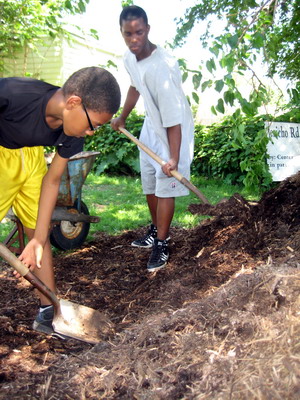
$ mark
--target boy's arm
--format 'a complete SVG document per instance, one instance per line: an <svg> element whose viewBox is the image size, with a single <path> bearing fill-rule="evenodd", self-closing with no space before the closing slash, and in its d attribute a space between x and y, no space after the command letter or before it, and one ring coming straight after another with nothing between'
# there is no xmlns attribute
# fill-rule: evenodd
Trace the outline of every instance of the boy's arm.
<svg viewBox="0 0 300 400"><path fill-rule="evenodd" d="M120 126L121 127L125 127L125 122L128 116L135 106L139 98L140 94L133 86L130 86L128 90L127 95L122 111L121 115L119 117L115 118L111 121L111 125L113 129L118 130Z"/></svg>
<svg viewBox="0 0 300 400"><path fill-rule="evenodd" d="M173 170L177 170L180 156L181 138L181 125L179 124L174 126L170 127L167 128L167 134L169 145L170 154L170 158L166 164L162 167L163 172L168 176L172 176L171 172L169 171Z"/></svg>
<svg viewBox="0 0 300 400"><path fill-rule="evenodd" d="M60 183L61 177L64 171L68 161L68 159L62 158L57 153L53 159L48 171L44 177L41 189L37 222L33 239L26 246L19 258L29 267L34 268L37 266L40 267L41 260L42 256L43 248L48 238L50 225L52 214L56 204Z"/></svg>

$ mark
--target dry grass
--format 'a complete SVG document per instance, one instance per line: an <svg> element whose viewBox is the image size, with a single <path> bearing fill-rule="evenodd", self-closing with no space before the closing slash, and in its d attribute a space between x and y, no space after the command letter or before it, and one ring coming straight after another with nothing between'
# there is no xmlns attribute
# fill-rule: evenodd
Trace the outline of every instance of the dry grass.
<svg viewBox="0 0 300 400"><path fill-rule="evenodd" d="M70 399L149 399L153 400L178 399L216 400L235 399L298 399L300 395L300 322L299 318L300 294L300 271L294 268L273 266L260 267L256 272L243 271L229 282L204 298L176 311L149 316L120 334L112 342L98 345L78 358L71 357L61 365L56 365L71 377L67 386ZM66 380L56 383L56 393L66 393Z"/></svg>

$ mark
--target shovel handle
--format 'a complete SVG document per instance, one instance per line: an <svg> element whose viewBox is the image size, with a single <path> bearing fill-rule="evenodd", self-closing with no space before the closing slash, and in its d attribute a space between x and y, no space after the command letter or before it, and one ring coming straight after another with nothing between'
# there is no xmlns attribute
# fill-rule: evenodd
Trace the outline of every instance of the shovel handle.
<svg viewBox="0 0 300 400"><path fill-rule="evenodd" d="M120 132L124 133L127 137L142 149L147 154L153 159L156 161L162 166L166 164L167 163L163 160L161 158L145 145L129 132L124 128L120 127L119 128ZM197 187L196 187L181 174L176 170L171 170L170 173L179 181L190 190L197 195L198 198L205 204L210 204L210 203L206 197L200 191Z"/></svg>
<svg viewBox="0 0 300 400"><path fill-rule="evenodd" d="M55 310L59 310L60 308L59 301L54 292L49 289L43 282L28 269L26 265L19 260L6 246L0 243L0 256L12 267L22 276L28 281L43 294L49 299L54 306Z"/></svg>
<svg viewBox="0 0 300 400"><path fill-rule="evenodd" d="M22 276L25 277L25 276L29 271L29 269L12 253L6 246L1 243L0 244L0 256Z"/></svg>

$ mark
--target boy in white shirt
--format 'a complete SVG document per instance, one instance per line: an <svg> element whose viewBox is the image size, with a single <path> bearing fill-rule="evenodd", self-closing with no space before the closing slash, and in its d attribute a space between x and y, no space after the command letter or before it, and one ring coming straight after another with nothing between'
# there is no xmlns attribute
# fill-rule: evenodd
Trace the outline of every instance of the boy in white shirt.
<svg viewBox="0 0 300 400"><path fill-rule="evenodd" d="M147 248L152 247L152 252L147 267L148 271L155 271L165 266L169 257L168 241L169 237L169 230L174 213L175 205L175 197L188 195L188 190L170 174L172 170L177 170L188 179L190 175L190 166L193 157L194 143L194 127L192 115L190 108L181 86L181 74L177 61L162 48L152 43L148 38L150 28L145 10L137 6L129 6L122 9L120 17L120 26L122 35L129 49L124 56L124 64L131 78L131 82L122 112L119 117L112 120L111 125L116 130L125 126L126 119L136 104L140 95L143 97L146 114L140 137L141 141L161 158L168 162L162 167L142 150L140 154L141 176L143 191L146 197L152 221L150 228L144 237L133 242L131 246Z"/></svg>

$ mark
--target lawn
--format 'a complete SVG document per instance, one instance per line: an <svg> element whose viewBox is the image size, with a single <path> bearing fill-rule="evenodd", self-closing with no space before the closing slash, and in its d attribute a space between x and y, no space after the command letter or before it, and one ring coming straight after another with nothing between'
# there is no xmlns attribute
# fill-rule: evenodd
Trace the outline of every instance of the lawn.
<svg viewBox="0 0 300 400"><path fill-rule="evenodd" d="M114 235L129 230L150 224L149 215L145 199L141 189L140 177L116 176L104 175L98 176L91 173L88 176L82 189L82 200L87 206L91 215L95 215L100 217L100 223L91 223L88 240L92 238L95 233L99 231ZM206 179L205 177L192 177L191 181L205 196L210 202L214 204L224 198L229 198L235 193L239 193L249 200L254 200L255 194L247 193L243 187L235 186L226 184L219 180ZM206 216L192 215L188 210L189 204L198 203L202 201L193 193L188 196L177 198L176 203L175 214L171 225L186 228L190 228L196 226ZM12 223L5 218L0 225L0 240L3 241L13 227Z"/></svg>

